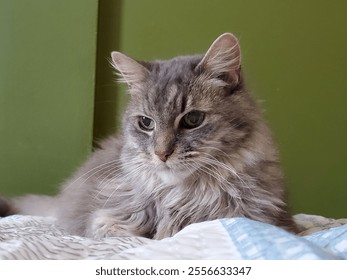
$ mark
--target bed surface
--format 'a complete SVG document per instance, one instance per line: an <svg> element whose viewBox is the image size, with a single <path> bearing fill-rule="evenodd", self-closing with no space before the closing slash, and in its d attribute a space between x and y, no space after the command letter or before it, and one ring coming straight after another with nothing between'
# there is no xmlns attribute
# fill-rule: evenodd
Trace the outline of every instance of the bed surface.
<svg viewBox="0 0 347 280"><path fill-rule="evenodd" d="M16 215L0 219L0 259L248 259L347 259L347 219L334 220L318 216L299 214L294 217L302 232L296 236L274 226L261 223L244 218L222 219L190 225L172 237L161 240L154 240L138 237L120 237L106 238L98 240L70 235L55 225L54 219L41 217Z"/></svg>

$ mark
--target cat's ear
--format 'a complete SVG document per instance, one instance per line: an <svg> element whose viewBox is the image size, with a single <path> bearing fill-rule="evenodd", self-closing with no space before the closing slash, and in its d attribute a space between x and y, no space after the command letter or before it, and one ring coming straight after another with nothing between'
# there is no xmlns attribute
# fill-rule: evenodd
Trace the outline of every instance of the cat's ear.
<svg viewBox="0 0 347 280"><path fill-rule="evenodd" d="M150 72L147 68L138 62L131 58L119 52L111 52L112 61L112 65L116 70L120 78L119 81L127 84L131 93L141 90L141 83L145 82Z"/></svg>
<svg viewBox="0 0 347 280"><path fill-rule="evenodd" d="M220 36L214 41L197 67L202 67L203 70L209 72L209 74L216 78L221 77L225 82L230 83L236 84L239 82L241 65L240 47L239 43L237 39L233 34L229 33L225 33Z"/></svg>

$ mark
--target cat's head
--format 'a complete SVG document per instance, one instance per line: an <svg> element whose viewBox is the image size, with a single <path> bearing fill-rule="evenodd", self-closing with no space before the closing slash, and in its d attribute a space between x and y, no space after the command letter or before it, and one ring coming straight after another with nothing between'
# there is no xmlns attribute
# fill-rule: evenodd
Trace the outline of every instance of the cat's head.
<svg viewBox="0 0 347 280"><path fill-rule="evenodd" d="M228 157L239 157L236 152L242 149L251 133L254 120L254 104L250 97L244 89L241 74L241 68L240 47L237 39L231 33L225 33L216 39L204 55L177 57L167 61L139 62L119 52L112 52L112 62L122 81L127 84L131 97L123 121L123 130L126 154L134 156L148 166L155 169L159 177L168 184L175 184L184 179L198 169L202 170L216 162L222 161Z"/></svg>

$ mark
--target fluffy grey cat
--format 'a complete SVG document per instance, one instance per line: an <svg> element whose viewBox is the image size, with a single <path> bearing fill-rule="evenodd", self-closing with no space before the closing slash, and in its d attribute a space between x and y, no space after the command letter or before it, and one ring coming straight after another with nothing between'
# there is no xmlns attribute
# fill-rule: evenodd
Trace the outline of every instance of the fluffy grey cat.
<svg viewBox="0 0 347 280"><path fill-rule="evenodd" d="M241 74L240 49L238 41L231 33L225 33L216 39L204 55L178 57L165 61L144 62L136 61L119 52L112 52L112 62L123 83L127 84L131 98L123 117L121 133L107 139L74 176L63 185L61 191L56 197L40 196L26 196L12 200L16 213L37 215L54 216L60 225L73 234L96 238L134 235L159 239L173 235L189 224L226 217L245 217L279 226L294 233L296 229L285 203L283 180L277 153L268 128L256 103L247 91Z"/></svg>

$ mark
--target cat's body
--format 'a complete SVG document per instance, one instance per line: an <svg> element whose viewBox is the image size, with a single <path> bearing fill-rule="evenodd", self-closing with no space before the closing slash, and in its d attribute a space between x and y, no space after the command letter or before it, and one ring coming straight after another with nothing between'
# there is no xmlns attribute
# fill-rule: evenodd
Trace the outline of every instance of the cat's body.
<svg viewBox="0 0 347 280"><path fill-rule="evenodd" d="M284 195L283 178L276 149L272 141L269 130L256 103L245 89L240 70L240 52L237 40L232 34L222 34L212 45L204 56L177 57L172 60L140 63L120 53L112 53L114 67L128 85L131 98L123 119L123 129L121 134L106 139L101 146L75 175L63 185L61 193L55 197L30 196L14 199L14 206L21 214L51 215L57 218L58 223L73 234L94 237L137 235L159 239L171 236L189 224L226 217L245 217L279 226L295 232L295 226L287 210Z"/></svg>

